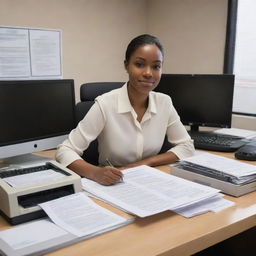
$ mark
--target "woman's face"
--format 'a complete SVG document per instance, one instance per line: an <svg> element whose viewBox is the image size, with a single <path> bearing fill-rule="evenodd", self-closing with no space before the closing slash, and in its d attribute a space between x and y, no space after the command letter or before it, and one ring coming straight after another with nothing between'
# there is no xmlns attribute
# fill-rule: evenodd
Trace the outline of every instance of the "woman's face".
<svg viewBox="0 0 256 256"><path fill-rule="evenodd" d="M147 44L137 48L133 53L130 58L128 62L125 62L125 67L128 73L129 77L129 85L130 89L134 90L140 94L147 94L151 91L157 86L159 82L161 77L162 69L163 56L161 52L158 47L154 44Z"/></svg>

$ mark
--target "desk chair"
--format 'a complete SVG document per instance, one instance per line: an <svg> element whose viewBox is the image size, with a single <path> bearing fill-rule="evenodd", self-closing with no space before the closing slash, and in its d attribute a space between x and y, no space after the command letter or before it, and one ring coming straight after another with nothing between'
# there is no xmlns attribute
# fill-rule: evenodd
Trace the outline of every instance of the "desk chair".
<svg viewBox="0 0 256 256"><path fill-rule="evenodd" d="M122 87L124 84L124 82L95 82L93 83L86 83L81 85L80 90L80 98L81 102L77 103L76 106L75 110L76 120L76 125L78 124L80 120L82 120L93 104L96 97L112 90L115 89ZM98 165L98 144L97 140L94 140L84 152L82 158L86 161L94 165ZM160 152L161 153L166 152L169 148L173 147L172 146L168 141L166 137Z"/></svg>
<svg viewBox="0 0 256 256"><path fill-rule="evenodd" d="M76 125L81 121L86 114L94 103L95 98L101 95L114 89L120 88L125 83L123 82L95 82L91 83L86 83L81 85L80 90L80 99L81 101L77 103L75 109ZM94 140L84 152L82 158L88 162L95 165L98 165L98 144L97 140Z"/></svg>

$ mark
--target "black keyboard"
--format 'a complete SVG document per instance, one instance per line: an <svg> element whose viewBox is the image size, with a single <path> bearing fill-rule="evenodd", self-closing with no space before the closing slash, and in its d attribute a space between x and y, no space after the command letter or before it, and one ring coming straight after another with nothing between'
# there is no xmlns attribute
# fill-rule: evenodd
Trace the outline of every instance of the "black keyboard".
<svg viewBox="0 0 256 256"><path fill-rule="evenodd" d="M249 142L243 138L235 136L227 135L220 134L212 132L190 132L190 136L194 141L194 145L196 149L202 149L215 151L228 152L233 152L247 143Z"/></svg>

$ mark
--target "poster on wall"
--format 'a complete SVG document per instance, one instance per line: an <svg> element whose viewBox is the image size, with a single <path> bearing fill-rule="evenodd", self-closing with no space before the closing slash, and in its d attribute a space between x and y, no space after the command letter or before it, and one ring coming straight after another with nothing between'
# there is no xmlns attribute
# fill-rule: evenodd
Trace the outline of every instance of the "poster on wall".
<svg viewBox="0 0 256 256"><path fill-rule="evenodd" d="M9 80L24 79L24 80L31 79L61 79L63 75L62 66L61 32L60 30L16 27L4 27L0 26L0 80Z"/></svg>

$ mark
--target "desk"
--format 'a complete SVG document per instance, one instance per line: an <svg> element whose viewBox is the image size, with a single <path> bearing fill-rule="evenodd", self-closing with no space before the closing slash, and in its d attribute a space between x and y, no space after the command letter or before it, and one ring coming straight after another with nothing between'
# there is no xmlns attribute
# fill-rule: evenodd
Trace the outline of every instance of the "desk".
<svg viewBox="0 0 256 256"><path fill-rule="evenodd" d="M125 256L138 255L143 256L160 255L165 256L170 255L181 256L190 255L255 226L256 222L256 191L238 198L230 196L225 196L225 198L235 202L236 205L218 213L208 213L187 219L172 212L168 211L159 214L144 218L137 218L135 222L129 225L102 235L81 242L58 250L46 255L58 256L83 255ZM10 226L4 219L0 218L0 230L6 229ZM170 166L160 166L159 169L165 172L170 172ZM53 156L55 151L43 152L42 155L47 156ZM229 153L217 153L217 154L233 158L233 154ZM111 209L111 205L106 207ZM252 163L256 165L256 162L249 162Z"/></svg>

